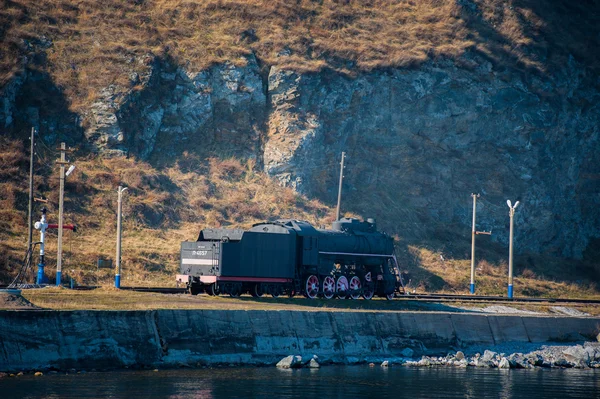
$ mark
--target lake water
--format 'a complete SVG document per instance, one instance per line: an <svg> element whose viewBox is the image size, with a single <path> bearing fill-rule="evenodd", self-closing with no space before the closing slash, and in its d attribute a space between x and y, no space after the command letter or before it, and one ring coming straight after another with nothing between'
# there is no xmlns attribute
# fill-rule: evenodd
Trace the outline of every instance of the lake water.
<svg viewBox="0 0 600 399"><path fill-rule="evenodd" d="M467 398L600 398L600 370L548 369L510 370L467 368L412 368L399 366L387 368L362 366L326 366L319 369L279 370L274 367L264 368L224 368L218 369L138 371L95 372L84 374L52 374L39 377L28 375L0 380L0 398L181 398L338 398L342 399L361 398Z"/></svg>

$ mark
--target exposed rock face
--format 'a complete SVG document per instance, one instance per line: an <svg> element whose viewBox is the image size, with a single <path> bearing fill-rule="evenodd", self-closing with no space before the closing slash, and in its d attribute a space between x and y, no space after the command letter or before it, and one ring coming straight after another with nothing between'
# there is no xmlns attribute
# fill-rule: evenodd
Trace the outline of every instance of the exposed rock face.
<svg viewBox="0 0 600 399"><path fill-rule="evenodd" d="M448 62L426 66L416 70L397 70L364 74L353 79L325 73L301 76L273 68L268 79L272 110L264 156L265 171L304 192L334 202L340 153L345 150L349 157L345 181L345 209L368 215L376 211L380 219L393 221L384 228L418 234L441 225L470 224L469 193L476 192L483 194L478 206L479 229L503 231L494 238L507 243L508 235L504 234L508 211L505 199L520 200L522 204L516 215L516 247L536 251L550 251L563 256L581 256L590 236L599 236L599 204L597 176L599 171L598 133L600 118L600 93L588 84L597 83L573 62L564 72L552 77L526 79L494 72L489 64L475 70L463 70Z"/></svg>
<svg viewBox="0 0 600 399"><path fill-rule="evenodd" d="M352 78L328 72L304 74L271 67L267 79L253 55L242 63L218 65L204 71L190 71L167 60L138 60L152 65L147 75L130 77L132 89L125 94L110 86L80 119L88 142L105 153L128 153L150 160L172 159L183 151L194 151L204 155L254 157L268 174L306 194L334 204L337 187L339 156L343 150L348 156L344 184L343 209L378 218L383 230L413 237L431 237L433 232L449 231L451 226L471 227L471 192L482 193L478 205L478 230L493 230L492 240L508 243L506 199L520 200L515 222L515 249L580 258L591 238L600 237L600 158L599 143L600 109L600 80L572 61L561 70L542 77L495 71L490 63L479 60L479 68L464 69L447 60L428 64L417 69L398 69L359 74ZM13 80L0 94L0 125L7 129L28 120L47 124L44 135L50 142L68 120L76 137L80 131L78 118L51 118L19 100L30 76Z"/></svg>
<svg viewBox="0 0 600 399"><path fill-rule="evenodd" d="M150 157L155 151L160 152L160 157L174 155L183 150L195 150L209 154L208 150L239 157L258 157L260 144L259 133L263 126L266 107L266 96L263 90L263 85L256 59L249 56L246 67L238 67L231 63L217 66L205 71L193 72L166 62L156 63L148 82L140 92L132 94L118 112L118 117L125 134L126 146L129 150L145 159Z"/></svg>
<svg viewBox="0 0 600 399"><path fill-rule="evenodd" d="M23 79L20 77L12 80L2 89L0 100L0 121L2 121L1 128L5 129L9 127L13 124L14 119L13 115L15 111L15 101L17 94L20 89L22 85Z"/></svg>
<svg viewBox="0 0 600 399"><path fill-rule="evenodd" d="M36 128L46 143L53 143L57 141L65 141L69 145L82 144L83 130L80 125L81 117L69 110L69 105L64 97L61 89L54 84L48 74L35 69L27 69L21 74L16 77L3 87L0 87L0 134L10 132L24 135L28 137L32 127Z"/></svg>

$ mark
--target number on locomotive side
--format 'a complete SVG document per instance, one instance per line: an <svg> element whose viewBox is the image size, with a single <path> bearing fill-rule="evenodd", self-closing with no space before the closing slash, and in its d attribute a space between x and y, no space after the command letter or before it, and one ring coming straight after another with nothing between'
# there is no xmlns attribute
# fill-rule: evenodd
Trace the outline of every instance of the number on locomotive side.
<svg viewBox="0 0 600 399"><path fill-rule="evenodd" d="M201 250L197 251L192 251L192 255L203 256L207 255L208 253L208 251L204 250Z"/></svg>

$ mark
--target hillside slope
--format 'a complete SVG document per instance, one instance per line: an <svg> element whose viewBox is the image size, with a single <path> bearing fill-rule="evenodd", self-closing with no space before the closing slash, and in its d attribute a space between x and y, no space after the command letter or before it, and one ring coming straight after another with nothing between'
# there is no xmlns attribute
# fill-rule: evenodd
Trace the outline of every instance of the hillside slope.
<svg viewBox="0 0 600 399"><path fill-rule="evenodd" d="M480 268L486 293L503 293L508 235L506 198L522 201L516 220L517 273L530 294L549 294L552 290L594 292L599 266L600 231L599 70L600 17L597 1L472 0L388 1L296 1L147 1L75 2L4 1L0 9L0 101L2 187L0 216L4 281L23 252L27 158L26 138L32 125L39 129L37 193L50 197L49 208L56 214L55 147L61 140L78 149L76 173L67 181L67 215L83 226L80 234L69 238L69 267L87 265L77 278L96 278L92 266L99 255L111 255L116 185L128 184L125 256L136 281L169 281L176 267L178 241L193 238L204 225L247 226L256 221L277 217L301 218L327 225L333 216L340 152L348 153L343 209L349 214L378 218L380 226L398 237L397 247L412 285L432 290L460 290L468 285L471 192L483 194L478 206L479 230L493 230L491 241L480 240Z"/></svg>

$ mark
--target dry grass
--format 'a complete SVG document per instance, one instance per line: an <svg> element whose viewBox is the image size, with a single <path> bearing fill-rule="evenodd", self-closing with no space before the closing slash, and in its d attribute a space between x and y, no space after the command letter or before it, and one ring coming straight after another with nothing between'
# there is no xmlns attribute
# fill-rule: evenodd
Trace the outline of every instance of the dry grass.
<svg viewBox="0 0 600 399"><path fill-rule="evenodd" d="M203 159L185 153L173 166L159 170L144 162L123 158L102 159L80 154L75 171L67 178L65 186L65 223L75 223L79 229L77 233L67 231L64 235L64 251L63 274L66 283L72 277L80 284L108 283L113 280L114 270L95 268L99 257L114 258L116 230L117 185L121 184L130 188L124 193L122 260L124 267L124 285L174 285L174 276L178 268L180 241L196 239L201 228L218 226L246 228L259 221L281 218L298 218L308 220L316 224L329 224L334 218L333 210L314 200L310 200L278 185L264 174L257 172L251 160L244 164L234 159ZM4 283L8 283L24 253L26 244L26 181L23 148L18 143L3 139L0 161L11 172L1 184L0 205L0 278ZM50 223L56 222L58 206L58 180L55 166L51 167L53 156L40 151L42 155L38 163L36 197L48 192L48 218ZM46 254L47 274L53 280L56 264L56 231L51 230L47 236ZM39 220L40 205L36 205L35 220ZM48 184L39 184L45 176ZM34 242L40 234L34 231Z"/></svg>
<svg viewBox="0 0 600 399"><path fill-rule="evenodd" d="M139 310L162 309L199 309L222 310L291 310L350 311L402 311L422 309L430 309L430 305L407 304L403 301L397 301L389 302L382 298L375 298L371 301L331 300L310 300L303 298L275 298L265 297L256 299L245 295L238 299L223 296L213 297L206 295L191 296L187 294L162 294L125 291L106 287L90 291L82 291L54 288L23 290L22 295L36 306L47 309L60 310Z"/></svg>
<svg viewBox="0 0 600 399"><path fill-rule="evenodd" d="M290 189L281 187L263 173L256 171L253 159L244 163L235 159L204 158L186 153L170 165L159 169L145 162L124 158L103 159L79 153L76 171L68 177L65 188L65 222L77 224L78 233L67 231L64 236L63 282L68 283L71 277L79 284L109 285L113 283L114 270L96 269L99 257L114 259L116 228L116 187L121 184L129 188L124 195L122 285L127 286L173 286L178 267L180 241L197 239L198 231L205 227L235 227L246 228L259 221L281 218L305 219L316 225L330 225L334 215L334 210L317 201L299 195ZM449 239L442 236L425 240L409 236L397 237L397 250L402 271L410 289L428 292L466 293L469 285L470 267L470 240L455 234ZM11 282L25 250L26 238L27 180L25 173L28 167L22 142L0 137L0 161L2 177L0 189L0 283ZM598 297L598 288L585 273L584 263L541 256L524 255L515 257L515 296L571 297ZM505 295L507 273L506 248L482 243L478 249L476 276L477 292L481 294ZM51 163L57 157L48 148L38 147L39 157L36 163L36 196L48 195L49 222L56 222L58 203L57 167ZM53 281L56 265L56 232L51 230L47 237L46 254L47 274ZM42 204L36 204L36 221Z"/></svg>
<svg viewBox="0 0 600 399"><path fill-rule="evenodd" d="M205 295L191 296L187 294L163 294L126 291L106 287L90 291L80 291L57 288L23 290L22 295L33 304L44 309L61 310L134 310L179 309L236 310L282 310L305 311L315 310L324 311L377 312L434 311L459 311L463 308L475 308L489 306L491 303L454 302L446 304L428 303L420 303L407 298L398 299L391 302L381 298L375 298L371 301L359 300L310 300L302 298L275 298L265 297L256 299L249 296L243 296L238 299L226 297L213 297ZM546 303L519 303L511 305L503 302L502 306L510 306L519 309L551 314L550 305ZM578 305L569 305L569 307L593 315L600 315L600 305Z"/></svg>
<svg viewBox="0 0 600 399"><path fill-rule="evenodd" d="M591 281L585 270L580 270L582 263L578 261L539 256L532 262L532 255L515 255L513 277L514 293L515 297L534 297L600 299L600 293L596 283ZM468 292L471 266L469 258L455 259L446 252L431 249L429 245L422 246L410 245L409 249L414 260L412 267L407 268L405 279L410 280L409 289L419 292L434 292L454 294L464 294ZM476 294L483 295L506 296L508 280L508 264L502 253L486 251L479 255L475 270Z"/></svg>
<svg viewBox="0 0 600 399"><path fill-rule="evenodd" d="M245 63L243 56L253 53L266 64L303 71L316 71L326 68L349 74L376 68L415 66L427 60L446 58L458 60L465 66L473 66L473 59L463 57L466 52L480 54L500 66L544 72L553 66L562 66L570 55L589 65L598 66L598 11L593 1L483 0L316 1L312 0L216 0L194 1L187 0L107 1L83 0L76 2L65 0L3 0L0 10L0 85L22 70L26 57L30 66L48 71L56 84L64 90L74 111L80 111L96 99L101 89L115 83L123 92L136 87L140 82L131 79L132 73L144 74L156 57L168 57L189 69L198 70L226 61Z"/></svg>

